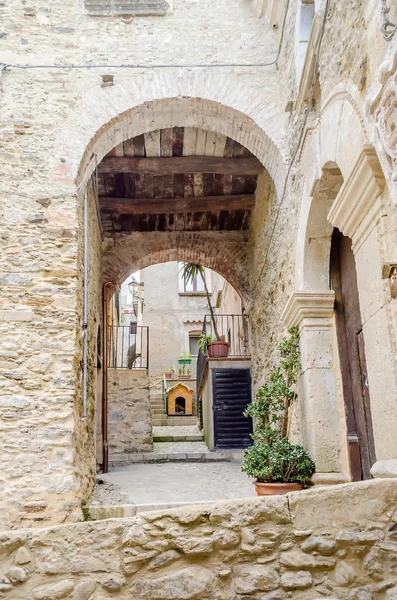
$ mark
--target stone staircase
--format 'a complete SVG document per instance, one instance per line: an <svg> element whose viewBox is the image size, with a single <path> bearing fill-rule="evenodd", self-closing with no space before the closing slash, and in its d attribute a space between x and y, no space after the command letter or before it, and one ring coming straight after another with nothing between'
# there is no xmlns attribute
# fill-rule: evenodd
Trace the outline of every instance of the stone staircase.
<svg viewBox="0 0 397 600"><path fill-rule="evenodd" d="M150 396L150 409L153 432L153 451L142 453L114 456L109 456L109 467L114 468L139 463L189 462L220 462L241 461L242 451L230 451L222 452L209 450L204 441L203 432L198 429L198 416L178 416L168 417L165 411L163 396L160 392L152 390Z"/></svg>

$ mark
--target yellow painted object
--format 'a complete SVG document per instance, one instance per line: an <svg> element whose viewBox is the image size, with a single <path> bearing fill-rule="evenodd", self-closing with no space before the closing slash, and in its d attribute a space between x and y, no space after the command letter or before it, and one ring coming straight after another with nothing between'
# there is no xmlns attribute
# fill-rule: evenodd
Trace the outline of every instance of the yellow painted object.
<svg viewBox="0 0 397 600"><path fill-rule="evenodd" d="M182 383L178 383L167 391L167 414L172 416L177 415L192 415L193 409L193 390L184 384Z"/></svg>

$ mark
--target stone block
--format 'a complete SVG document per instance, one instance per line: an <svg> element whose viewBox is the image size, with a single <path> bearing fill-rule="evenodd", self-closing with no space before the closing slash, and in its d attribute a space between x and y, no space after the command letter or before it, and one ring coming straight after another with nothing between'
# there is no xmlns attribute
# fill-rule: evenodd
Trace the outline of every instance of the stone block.
<svg viewBox="0 0 397 600"><path fill-rule="evenodd" d="M260 591L270 591L275 589L279 586L280 578L277 572L274 568L262 565L248 564L246 565L240 565L235 568L233 574L234 574L233 581L234 587L237 594L251 594Z"/></svg>
<svg viewBox="0 0 397 600"><path fill-rule="evenodd" d="M286 572L282 574L281 579L281 583L282 587L288 590L301 589L305 589L311 586L313 582L312 574L305 571L297 571L295 572Z"/></svg>
<svg viewBox="0 0 397 600"><path fill-rule="evenodd" d="M37 587L34 591L33 595L35 600L58 600L64 598L72 592L74 588L74 584L73 580L66 579L56 583Z"/></svg>
<svg viewBox="0 0 397 600"><path fill-rule="evenodd" d="M198 565L192 565L183 569L170 574L155 578L139 578L131 587L131 591L135 600L151 600L155 597L158 600L195 600L201 598L209 598L214 597L216 581L216 577L210 570Z"/></svg>

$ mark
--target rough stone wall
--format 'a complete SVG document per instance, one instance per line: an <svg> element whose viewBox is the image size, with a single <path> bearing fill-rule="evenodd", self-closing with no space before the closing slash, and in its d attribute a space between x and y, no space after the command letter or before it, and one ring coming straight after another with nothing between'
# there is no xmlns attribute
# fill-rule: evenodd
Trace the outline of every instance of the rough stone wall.
<svg viewBox="0 0 397 600"><path fill-rule="evenodd" d="M2 596L8 600L47 600L66 598L77 600L109 600L114 597L123 600L195 600L209 598L219 600L283 600L288 598L311 600L318 598L356 600L375 598L394 600L397 590L396 560L397 486L390 479L289 494L285 496L230 501L212 505L160 511L128 519L116 519L69 525L39 530L20 530L0 535Z"/></svg>
<svg viewBox="0 0 397 600"><path fill-rule="evenodd" d="M76 453L74 466L77 480L79 499L84 500L89 496L95 483L96 465L96 445L101 442L101 431L97 432L98 423L96 417L97 407L101 400L102 394L101 386L102 378L102 369L98 367L98 329L103 336L102 309L102 237L92 183L90 180L87 191L88 227L88 310L87 333L88 337L87 366L87 399L86 414L84 418L83 399L83 373L82 362L78 361L83 358L83 337L82 333L83 313L83 278L79 277L78 301L77 348L75 372L76 376L75 427L75 441ZM81 202L78 209L78 215L80 220L79 237L78 268L81 274L84 268L84 258L83 203Z"/></svg>
<svg viewBox="0 0 397 600"><path fill-rule="evenodd" d="M298 215L297 192L291 188L287 193L284 202L280 207L280 202L275 193L274 187L268 177L263 176L258 184L256 205L251 222L249 244L249 258L251 285L251 303L249 312L251 327L251 343L253 362L253 381L255 387L259 386L277 358L277 345L284 330L280 325L280 317L289 296L293 289L295 236Z"/></svg>
<svg viewBox="0 0 397 600"><path fill-rule="evenodd" d="M109 425L108 432L109 454L111 458L115 456L119 457L126 454L140 452L147 452L153 449L152 431L150 413L149 384L148 374L146 370L134 369L108 369L108 384Z"/></svg>
<svg viewBox="0 0 397 600"><path fill-rule="evenodd" d="M180 86L189 85L192 92L216 97L217 118L222 107L218 87L232 101L228 88L239 86L250 87L250 101L269 89L276 95L276 76L270 73L271 84L264 83L262 72L231 70L231 77L223 75L221 89L219 76L203 70L196 72L157 71L116 68L116 85L126 86L126 95L118 88L100 88L102 70L47 68L27 70L10 67L2 71L2 109L0 117L2 162L0 184L1 225L0 230L0 405L2 454L1 485L2 525L57 522L78 517L80 500L87 496L93 481L93 400L97 314L91 301L90 324L90 360L88 419L81 422L82 296L82 189L77 190L74 178L86 145L103 124L98 122L106 115L105 122L124 109L116 103L123 99L127 108L141 104L152 94L162 97L183 95ZM273 56L276 48L275 35L251 13L249 6L239 0L180 2L167 17L137 18L129 24L112 17L95 18L86 16L82 2L54 0L47 7L33 2L29 6L7 1L0 5L2 62L12 65L82 64L86 62L108 63L112 65L185 62L190 63L254 61L259 52L264 59ZM113 132L99 136L105 145L118 143ZM234 34L243 21L245 25L237 39ZM98 240L92 237L94 253L98 251ZM161 116L165 121L171 113L161 109ZM202 106L198 101L195 114L200 114Z"/></svg>

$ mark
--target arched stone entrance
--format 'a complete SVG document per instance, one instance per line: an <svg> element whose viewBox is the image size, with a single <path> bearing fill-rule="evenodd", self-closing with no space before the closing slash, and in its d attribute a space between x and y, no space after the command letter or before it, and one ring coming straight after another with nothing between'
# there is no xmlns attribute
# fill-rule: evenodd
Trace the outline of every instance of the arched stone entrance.
<svg viewBox="0 0 397 600"><path fill-rule="evenodd" d="M332 230L335 227L352 239L357 273L359 298L367 360L376 453L377 459L395 458L397 449L385 424L385 414L394 424L397 418L395 400L390 399L390 389L395 390L395 356L387 305L391 301L383 296L382 262L387 263L387 242L381 233L387 214L388 196L382 171L375 151L368 143L363 121L348 95L339 90L325 106L318 127L304 147L302 161L307 165L306 182L300 208L300 220L297 241L295 284L296 290L290 298L284 313L285 324L300 324L303 374L301 380L300 406L296 413L305 444L310 448L315 459L320 480L341 480L350 474L346 440L346 430L341 379L334 318L334 293L330 285L329 267ZM344 127L326 127L331 122L343 123ZM350 146L342 141L342 135L352 141ZM379 303L382 295L386 303ZM390 387L386 393L385 381Z"/></svg>

